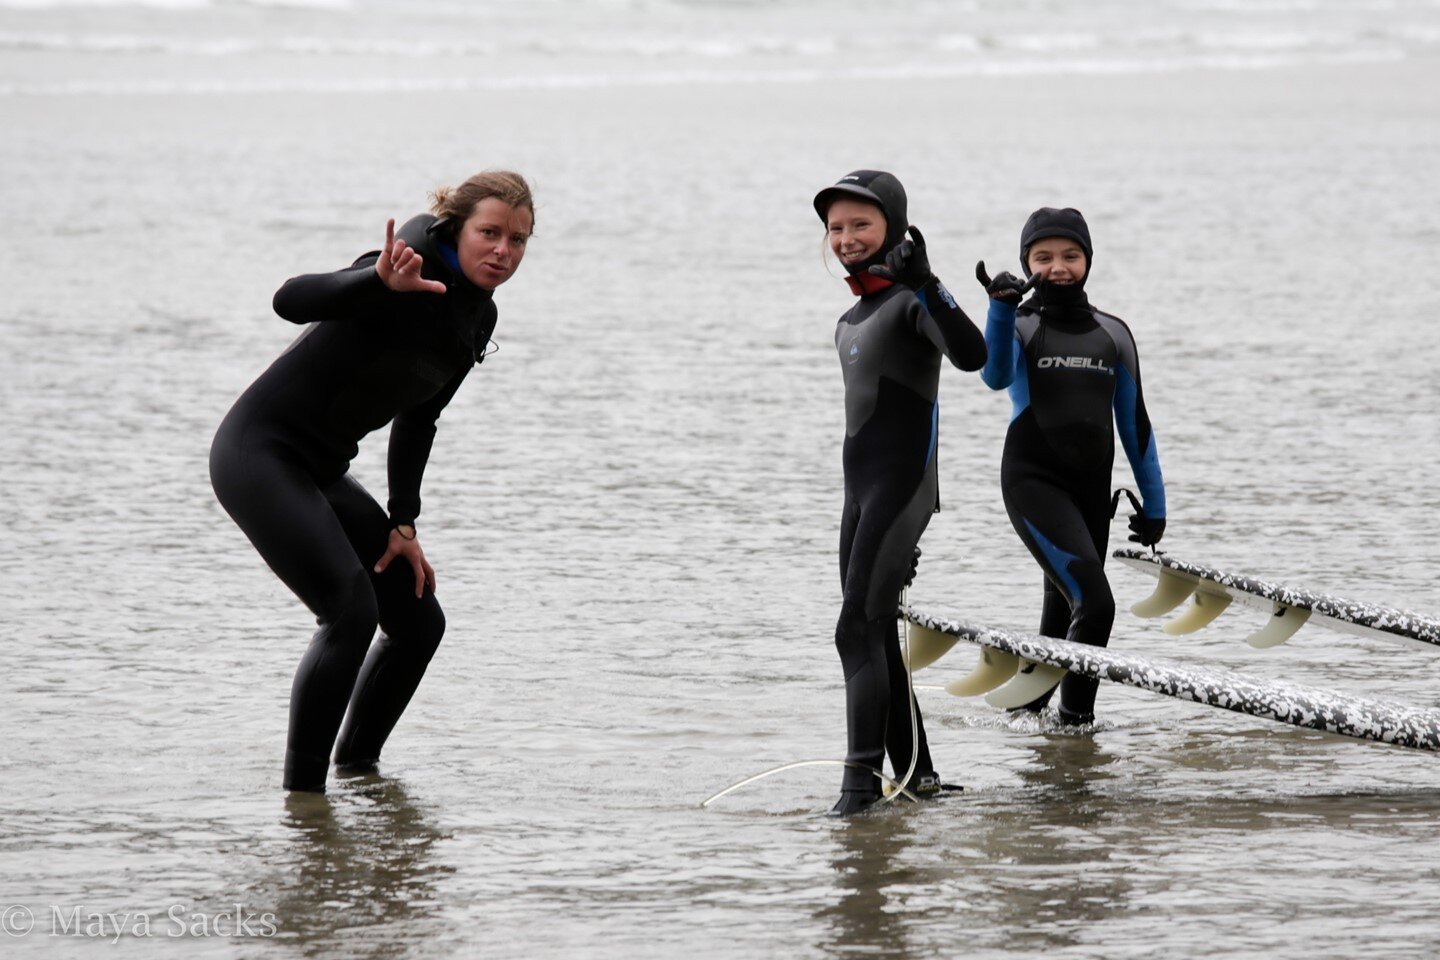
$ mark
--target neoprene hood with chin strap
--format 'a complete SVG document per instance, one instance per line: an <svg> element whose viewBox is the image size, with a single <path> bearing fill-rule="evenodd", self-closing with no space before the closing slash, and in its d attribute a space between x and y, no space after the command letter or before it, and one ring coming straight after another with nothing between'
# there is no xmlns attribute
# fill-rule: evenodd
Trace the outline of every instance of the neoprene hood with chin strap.
<svg viewBox="0 0 1440 960"><path fill-rule="evenodd" d="M836 200L846 198L857 199L878 206L886 220L886 236L881 249L862 262L844 265L851 275L866 272L870 266L884 263L886 253L903 240L908 227L907 198L902 184L894 175L884 171L862 169L846 174L833 185L820 190L814 198L814 207L822 222L828 222L828 210Z"/></svg>

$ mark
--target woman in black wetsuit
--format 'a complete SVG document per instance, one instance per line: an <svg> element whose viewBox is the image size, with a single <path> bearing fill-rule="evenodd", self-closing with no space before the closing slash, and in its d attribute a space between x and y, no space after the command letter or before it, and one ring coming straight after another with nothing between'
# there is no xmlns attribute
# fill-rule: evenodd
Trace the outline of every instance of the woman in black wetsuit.
<svg viewBox="0 0 1440 960"><path fill-rule="evenodd" d="M1031 215L1021 233L1021 262L1026 272L1041 275L1032 298L1021 305L1024 281L1005 272L991 280L980 263L976 274L991 296L986 332L988 358L981 375L991 389L1009 388L1014 408L1002 455L1001 490L1012 525L1046 574L1040 634L1103 647L1108 641L1116 607L1103 568L1114 505L1109 497L1116 425L1144 502L1139 513L1130 518L1131 540L1150 546L1160 541L1165 525L1165 492L1153 433L1144 402L1135 341L1126 323L1089 305L1084 288L1094 258L1088 226L1077 209L1042 208ZM1060 684L1060 722L1079 725L1092 721L1097 681L1068 673ZM1023 708L1038 711L1048 703L1054 688Z"/></svg>
<svg viewBox="0 0 1440 960"><path fill-rule="evenodd" d="M314 614L319 625L294 677L283 782L286 789L324 792L332 748L338 766L371 767L421 679L444 631L445 620L435 595L435 575L416 538L421 482L440 414L474 365L482 360L497 318L491 294L519 268L533 225L533 197L523 177L507 171L488 171L434 195L431 215L415 216L395 232L393 219L387 224L384 248L335 273L303 275L287 281L274 296L274 310L287 321L310 325L238 399L220 426L211 448L210 473L216 496L271 568ZM384 510L347 471L362 437L391 423L388 453L389 502Z"/></svg>
<svg viewBox="0 0 1440 960"><path fill-rule="evenodd" d="M845 815L865 808L880 798L878 772L888 751L896 777L903 777L912 761L912 739L919 739L911 790L933 796L943 788L930 756L917 704L913 734L910 722L911 697L898 643L897 602L915 556L915 547L937 505L938 386L942 355L962 370L978 370L986 360L984 338L931 271L919 230L907 229L906 197L900 182L890 173L860 169L818 193L813 205L827 228L830 247L849 274L847 281L859 301L839 319L835 340L845 381L846 433L843 456L845 487L839 554L843 599L835 638L846 682L848 749L841 796L832 812Z"/></svg>

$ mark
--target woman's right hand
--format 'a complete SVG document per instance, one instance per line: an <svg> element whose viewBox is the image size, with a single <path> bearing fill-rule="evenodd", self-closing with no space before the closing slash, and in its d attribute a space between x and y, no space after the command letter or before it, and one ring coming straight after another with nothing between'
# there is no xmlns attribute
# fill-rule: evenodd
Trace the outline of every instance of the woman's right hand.
<svg viewBox="0 0 1440 960"><path fill-rule="evenodd" d="M427 292L445 294L447 289L444 283L423 278L421 271L423 266L423 257L402 240L396 240L394 234L395 219L391 218L387 220L385 243L375 266L378 276L388 289L397 292Z"/></svg>
<svg viewBox="0 0 1440 960"><path fill-rule="evenodd" d="M407 536L397 527L391 529L386 550L373 569L376 574L383 573L398 556L408 561L413 571L415 579L415 596L420 599L427 584L433 594L436 587L435 571L426 558L419 544L414 526L406 524L411 533Z"/></svg>

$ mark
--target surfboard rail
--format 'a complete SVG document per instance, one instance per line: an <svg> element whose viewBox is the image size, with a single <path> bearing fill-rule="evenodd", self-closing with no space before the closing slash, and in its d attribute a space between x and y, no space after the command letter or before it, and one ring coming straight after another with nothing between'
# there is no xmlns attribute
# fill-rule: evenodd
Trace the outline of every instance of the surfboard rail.
<svg viewBox="0 0 1440 960"><path fill-rule="evenodd" d="M1090 677L1303 728L1421 750L1440 751L1440 710L1385 702L1286 682L1255 678L1217 668L1193 667L1118 652L1059 639L1014 633L937 616L903 605L899 611L901 619L921 630L960 639L1026 660Z"/></svg>

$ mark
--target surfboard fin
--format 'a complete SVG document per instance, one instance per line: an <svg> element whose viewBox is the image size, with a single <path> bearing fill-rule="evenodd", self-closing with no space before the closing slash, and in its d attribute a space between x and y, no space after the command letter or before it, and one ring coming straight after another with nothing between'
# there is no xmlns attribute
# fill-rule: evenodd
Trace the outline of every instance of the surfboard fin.
<svg viewBox="0 0 1440 960"><path fill-rule="evenodd" d="M906 622L906 635L909 669L913 672L929 666L954 647L959 638L953 635L945 634L912 622Z"/></svg>
<svg viewBox="0 0 1440 960"><path fill-rule="evenodd" d="M985 699L992 706L1007 709L1024 706L1042 696L1056 686L1067 672L1062 668L1022 660L1019 671L1010 682L988 694Z"/></svg>
<svg viewBox="0 0 1440 960"><path fill-rule="evenodd" d="M1165 633L1172 635L1183 635L1199 630L1217 618L1232 602L1229 595L1195 591L1190 607L1178 617L1165 623L1162 628Z"/></svg>
<svg viewBox="0 0 1440 960"><path fill-rule="evenodd" d="M1020 658L1013 654L982 646L979 660L975 668L969 675L952 681L945 686L946 691L953 695L963 697L977 696L995 689L1014 677L1020 665Z"/></svg>
<svg viewBox="0 0 1440 960"><path fill-rule="evenodd" d="M1283 643L1296 633L1309 619L1311 611L1276 603L1271 617L1265 626L1251 634L1245 641L1250 645L1258 649L1266 649Z"/></svg>
<svg viewBox="0 0 1440 960"><path fill-rule="evenodd" d="M1153 618L1161 616L1176 608L1195 590L1196 581L1182 577L1162 568L1158 572L1158 580L1154 590L1150 596L1132 605L1131 610L1135 615L1146 618Z"/></svg>

